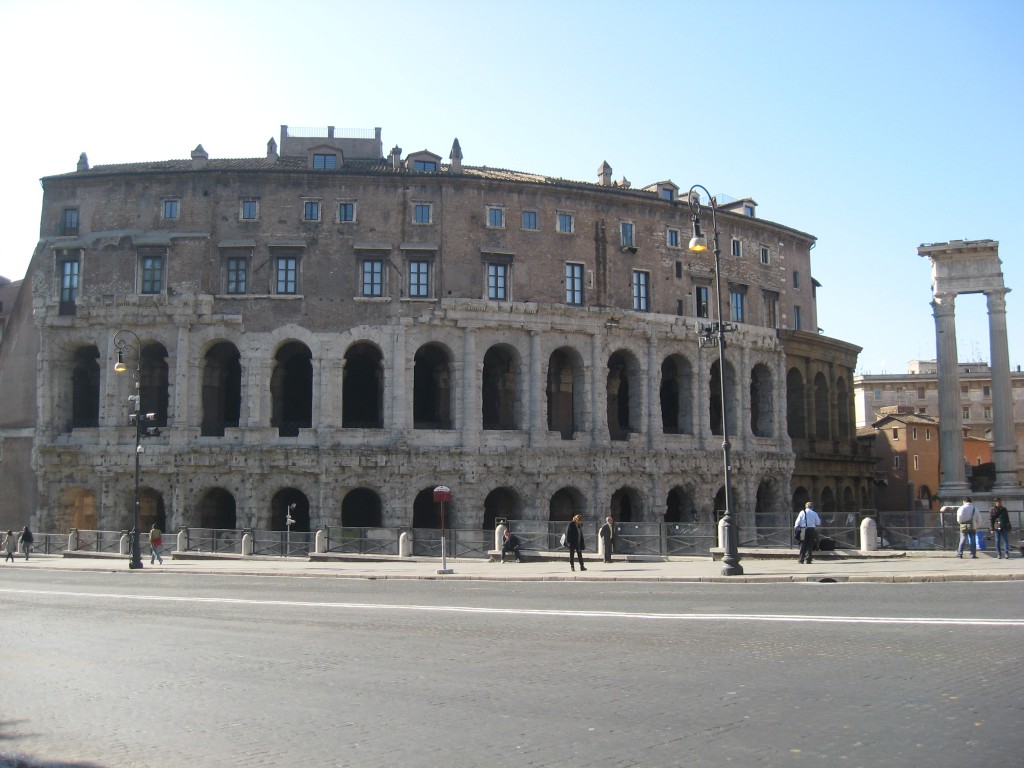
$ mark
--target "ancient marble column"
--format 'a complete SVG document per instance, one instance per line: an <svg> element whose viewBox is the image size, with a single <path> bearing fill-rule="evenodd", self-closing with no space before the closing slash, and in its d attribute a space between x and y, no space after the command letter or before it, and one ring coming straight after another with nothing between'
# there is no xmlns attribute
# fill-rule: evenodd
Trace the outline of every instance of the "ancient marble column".
<svg viewBox="0 0 1024 768"><path fill-rule="evenodd" d="M1014 431L1014 418L1011 385L1006 316L1006 289L986 292L989 319L992 389L993 443L992 453L996 472L995 488L1017 488L1016 463L1016 445Z"/></svg>
<svg viewBox="0 0 1024 768"><path fill-rule="evenodd" d="M946 500L968 491L963 454L963 439L955 317L955 293L936 293L932 303L936 332L940 426L939 425L941 481L939 495Z"/></svg>

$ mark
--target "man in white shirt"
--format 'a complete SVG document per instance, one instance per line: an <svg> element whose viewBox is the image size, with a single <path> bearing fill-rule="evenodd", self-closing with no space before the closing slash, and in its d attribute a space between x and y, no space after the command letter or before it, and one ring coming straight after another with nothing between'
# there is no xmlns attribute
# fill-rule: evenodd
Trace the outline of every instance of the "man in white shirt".
<svg viewBox="0 0 1024 768"><path fill-rule="evenodd" d="M957 550L957 557L962 559L965 542L969 542L971 557L976 559L976 544L975 533L981 524L980 516L969 497L965 497L962 506L957 509L956 518L960 528L960 538Z"/></svg>
<svg viewBox="0 0 1024 768"><path fill-rule="evenodd" d="M794 534L796 539L800 541L800 550L799 563L812 564L812 556L817 540L817 533L816 528L821 525L821 518L814 509L812 502L807 502L804 508L798 515L795 525Z"/></svg>

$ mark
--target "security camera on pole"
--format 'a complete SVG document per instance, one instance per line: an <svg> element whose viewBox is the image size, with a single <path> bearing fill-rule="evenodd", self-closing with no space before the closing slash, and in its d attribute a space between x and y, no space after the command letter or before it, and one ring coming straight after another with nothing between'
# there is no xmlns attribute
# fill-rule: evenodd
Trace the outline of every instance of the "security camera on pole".
<svg viewBox="0 0 1024 768"><path fill-rule="evenodd" d="M446 555L445 507L445 504L450 502L452 497L452 492L450 488L446 486L436 486L433 492L433 496L434 502L440 504L441 540L442 568L436 571L439 574L452 574L454 570L447 568Z"/></svg>

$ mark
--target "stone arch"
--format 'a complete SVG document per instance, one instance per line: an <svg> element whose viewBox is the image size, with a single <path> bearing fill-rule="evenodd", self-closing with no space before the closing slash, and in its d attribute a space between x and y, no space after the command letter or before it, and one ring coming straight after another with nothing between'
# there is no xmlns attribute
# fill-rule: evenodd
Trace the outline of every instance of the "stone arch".
<svg viewBox="0 0 1024 768"><path fill-rule="evenodd" d="M512 488L502 487L490 491L484 500L484 512L481 526L485 530L493 530L496 526L496 520L500 518L508 520L522 519L522 502L518 494Z"/></svg>
<svg viewBox="0 0 1024 768"><path fill-rule="evenodd" d="M676 523L697 522L699 517L696 507L694 489L692 485L685 486L675 486L668 492L666 500L666 510L664 516L664 523Z"/></svg>
<svg viewBox="0 0 1024 768"><path fill-rule="evenodd" d="M713 435L722 435L723 399L719 369L721 361L715 360L710 369L710 384L709 421L711 429ZM736 412L736 388L735 371L732 365L726 360L724 369L725 373L725 385L724 402L727 409L725 413L728 419L730 434L736 434L737 429Z"/></svg>
<svg viewBox="0 0 1024 768"><path fill-rule="evenodd" d="M294 521L290 530L294 532L310 532L310 506L308 498L301 490L293 487L286 487L276 492L271 499L270 529L274 531L283 531L288 530L286 519L289 506L294 504L291 514Z"/></svg>
<svg viewBox="0 0 1024 768"><path fill-rule="evenodd" d="M452 379L451 358L447 350L439 344L429 343L419 348L416 352L414 358L413 393L413 420L415 429L452 429L452 396L453 390Z"/></svg>
<svg viewBox="0 0 1024 768"><path fill-rule="evenodd" d="M618 350L610 356L607 363L606 394L607 419L610 440L627 440L630 432L640 432L642 388L639 363L633 354L625 350Z"/></svg>
<svg viewBox="0 0 1024 768"><path fill-rule="evenodd" d="M832 523L837 512L836 497L834 492L830 486L826 486L821 490L820 501L820 509L817 509L824 522L828 524Z"/></svg>
<svg viewBox="0 0 1024 768"><path fill-rule="evenodd" d="M780 507L779 490L779 483L773 478L769 477L764 479L759 483L756 494L755 509L755 524L758 534L769 534L773 528L785 527L786 522L778 520L777 514Z"/></svg>
<svg viewBox="0 0 1024 768"><path fill-rule="evenodd" d="M802 486L799 486L793 490L791 503L793 512L797 512L803 510L806 503L811 500L810 495L806 488Z"/></svg>
<svg viewBox="0 0 1024 768"><path fill-rule="evenodd" d="M568 347L561 347L553 352L549 358L547 382L547 421L549 430L559 432L563 440L573 440L574 433L583 429L583 401L585 368L581 357L577 351Z"/></svg>
<svg viewBox="0 0 1024 768"><path fill-rule="evenodd" d="M166 427L168 422L169 386L167 355L166 347L158 341L143 345L139 377L140 410L144 413L155 413L155 426Z"/></svg>
<svg viewBox="0 0 1024 768"><path fill-rule="evenodd" d="M579 490L573 487L562 487L551 496L549 503L549 521L556 522L568 522L576 514L585 514L585 499Z"/></svg>
<svg viewBox="0 0 1024 768"><path fill-rule="evenodd" d="M713 522L718 522L724 515L726 509L725 486L721 485L715 495L713 505ZM740 506L740 501L736 493L736 489L732 486L729 490L729 504L731 512L737 516Z"/></svg>
<svg viewBox="0 0 1024 768"><path fill-rule="evenodd" d="M95 427L99 425L100 380L99 351L95 345L79 346L74 352L72 364L71 384L72 388L71 421L71 429L80 428Z"/></svg>
<svg viewBox="0 0 1024 768"><path fill-rule="evenodd" d="M820 440L828 440L830 436L830 423L829 390L828 382L824 375L820 372L814 376L814 403L815 425L815 437Z"/></svg>
<svg viewBox="0 0 1024 768"><path fill-rule="evenodd" d="M350 490L342 500L341 511L341 526L346 528L382 527L382 504L379 495L374 491L368 488L361 487Z"/></svg>
<svg viewBox="0 0 1024 768"><path fill-rule="evenodd" d="M420 490L414 499L412 521L412 529L442 529L441 511L438 503L433 500L433 486ZM447 524L450 514L446 509L446 528L451 526Z"/></svg>
<svg viewBox="0 0 1024 768"><path fill-rule="evenodd" d="M156 489L149 487L141 487L139 498L139 510L140 532L148 531L154 524L163 531L167 530L166 510L163 495ZM132 492L134 505L134 488Z"/></svg>
<svg viewBox="0 0 1024 768"><path fill-rule="evenodd" d="M787 428L790 438L801 439L806 437L805 398L805 388L803 376L797 368L791 368L787 373Z"/></svg>
<svg viewBox="0 0 1024 768"><path fill-rule="evenodd" d="M612 495L609 508L610 515L618 522L626 523L643 521L642 499L639 493L635 488L625 486L616 490Z"/></svg>
<svg viewBox="0 0 1024 768"><path fill-rule="evenodd" d="M659 394L662 417L662 426L664 434L693 434L693 369L688 359L681 355L676 354L665 358L662 363Z"/></svg>
<svg viewBox="0 0 1024 768"><path fill-rule="evenodd" d="M222 341L215 344L206 352L203 370L201 435L206 436L223 436L227 427L238 427L241 407L241 375L240 354L237 347L231 342Z"/></svg>
<svg viewBox="0 0 1024 768"><path fill-rule="evenodd" d="M222 530L233 530L238 528L237 521L237 507L235 497L224 488L216 487L207 490L198 500L195 507L195 518L198 527L202 528Z"/></svg>
<svg viewBox="0 0 1024 768"><path fill-rule="evenodd" d="M64 488L60 493L57 526L58 532L64 533L73 528L80 530L96 530L98 526L98 518L95 491L85 487L76 486Z"/></svg>
<svg viewBox="0 0 1024 768"><path fill-rule="evenodd" d="M382 351L375 345L365 341L352 344L346 351L344 357L342 392L342 428L365 428L378 429L383 427L384 372Z"/></svg>
<svg viewBox="0 0 1024 768"><path fill-rule="evenodd" d="M752 435L760 437L769 437L773 435L774 413L774 393L773 378L770 370L766 364L759 363L751 370L750 389L751 414L750 425Z"/></svg>
<svg viewBox="0 0 1024 768"><path fill-rule="evenodd" d="M282 344L275 355L275 361L270 383L272 405L271 426L277 428L280 436L297 437L300 429L312 427L313 375L312 354L308 346L302 342L293 340Z"/></svg>
<svg viewBox="0 0 1024 768"><path fill-rule="evenodd" d="M484 430L513 430L519 428L521 410L518 379L519 357L516 348L506 344L497 344L487 349L483 361L481 403L482 409L482 425Z"/></svg>

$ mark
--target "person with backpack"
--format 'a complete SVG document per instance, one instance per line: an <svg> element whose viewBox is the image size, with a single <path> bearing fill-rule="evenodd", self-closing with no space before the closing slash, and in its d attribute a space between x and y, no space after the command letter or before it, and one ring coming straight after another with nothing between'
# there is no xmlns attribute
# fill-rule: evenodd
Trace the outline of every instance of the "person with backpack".
<svg viewBox="0 0 1024 768"><path fill-rule="evenodd" d="M1009 532L1011 528L1009 513L1002 503L1000 498L996 497L989 512L990 522L990 531L995 539L997 559L1001 559L1004 555L1001 553L1005 550L1005 557L1009 559L1010 555L1009 540Z"/></svg>
<svg viewBox="0 0 1024 768"><path fill-rule="evenodd" d="M34 539L32 533L27 525L26 525L19 536L19 542L20 548L23 553L26 560L28 560L31 552Z"/></svg>
<svg viewBox="0 0 1024 768"><path fill-rule="evenodd" d="M162 566L162 557L159 550L162 544L162 533L154 522L149 533L149 542L151 549L151 566L157 559Z"/></svg>

